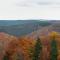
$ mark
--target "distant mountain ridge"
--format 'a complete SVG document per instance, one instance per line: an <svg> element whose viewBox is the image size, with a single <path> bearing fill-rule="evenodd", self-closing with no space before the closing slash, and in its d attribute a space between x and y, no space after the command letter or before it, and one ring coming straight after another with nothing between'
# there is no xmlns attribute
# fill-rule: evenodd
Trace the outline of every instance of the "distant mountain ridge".
<svg viewBox="0 0 60 60"><path fill-rule="evenodd" d="M5 20L1 21L0 19L0 32L4 32L12 35L18 36L25 35L37 30L42 28L43 27L51 25L51 23L47 21L43 21L35 20L18 20L10 21L11 20L6 21L8 20L4 21Z"/></svg>

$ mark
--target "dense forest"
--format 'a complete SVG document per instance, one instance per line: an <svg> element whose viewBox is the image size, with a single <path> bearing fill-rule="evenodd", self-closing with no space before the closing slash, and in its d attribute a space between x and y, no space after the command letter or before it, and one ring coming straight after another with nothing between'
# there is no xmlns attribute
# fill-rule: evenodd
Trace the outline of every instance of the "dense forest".
<svg viewBox="0 0 60 60"><path fill-rule="evenodd" d="M37 36L37 37L35 40L32 36L32 38L27 36L19 37L12 36L7 34L1 33L0 34L1 35L0 38L0 44L1 42L0 47L0 60L60 60L60 34L56 32L51 32L46 36Z"/></svg>

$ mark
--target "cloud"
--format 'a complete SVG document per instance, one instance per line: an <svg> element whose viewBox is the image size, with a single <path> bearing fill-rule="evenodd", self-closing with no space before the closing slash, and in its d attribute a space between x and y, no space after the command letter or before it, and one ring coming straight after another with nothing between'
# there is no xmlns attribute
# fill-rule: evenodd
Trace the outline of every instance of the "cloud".
<svg viewBox="0 0 60 60"><path fill-rule="evenodd" d="M45 6L52 5L60 5L60 0L55 1L57 0L55 0L51 1L53 0L16 0L19 1L15 4L18 6L27 7L37 7L43 5L47 5Z"/></svg>
<svg viewBox="0 0 60 60"><path fill-rule="evenodd" d="M50 2L39 2L35 4L39 5L52 5L52 3Z"/></svg>

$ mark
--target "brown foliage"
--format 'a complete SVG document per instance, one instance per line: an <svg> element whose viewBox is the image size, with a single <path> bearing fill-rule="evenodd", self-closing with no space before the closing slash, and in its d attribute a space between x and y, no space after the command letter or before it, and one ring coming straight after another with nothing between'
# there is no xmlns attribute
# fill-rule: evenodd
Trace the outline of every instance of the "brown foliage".
<svg viewBox="0 0 60 60"><path fill-rule="evenodd" d="M27 36L19 37L19 38L6 34L2 34L1 32L0 37L0 43L3 43L0 45L0 49L2 49L2 51L0 50L1 51L0 54L0 60L2 60L3 56L7 53L9 54L9 58L10 60L14 60L15 56L18 56L15 54L19 54L21 59L24 60L31 60L31 58L29 54L29 50L30 48L34 48L35 42L36 44L36 38L37 40L36 36L35 39L33 35L33 37ZM41 58L39 59L44 60L49 60L50 58L50 49L51 51L50 43L53 37L55 37L57 44L58 54L58 58L56 59L60 60L60 34L56 33L57 32L54 32L50 33L48 35L44 36L45 35L41 36L40 37L42 45L42 47ZM2 54L2 55L1 56L1 54ZM2 58L1 59L1 57L2 57Z"/></svg>

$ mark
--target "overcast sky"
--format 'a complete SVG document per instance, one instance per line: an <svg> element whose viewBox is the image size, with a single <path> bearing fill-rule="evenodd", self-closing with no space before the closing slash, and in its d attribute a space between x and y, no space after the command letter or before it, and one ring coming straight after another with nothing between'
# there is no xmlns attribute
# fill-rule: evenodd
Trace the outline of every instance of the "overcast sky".
<svg viewBox="0 0 60 60"><path fill-rule="evenodd" d="M60 0L0 0L0 19L60 19Z"/></svg>

